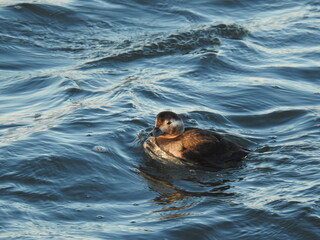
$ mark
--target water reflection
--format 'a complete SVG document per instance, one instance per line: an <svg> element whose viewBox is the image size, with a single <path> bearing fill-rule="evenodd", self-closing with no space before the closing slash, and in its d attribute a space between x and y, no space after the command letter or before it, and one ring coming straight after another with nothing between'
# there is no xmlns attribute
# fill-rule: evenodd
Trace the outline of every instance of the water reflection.
<svg viewBox="0 0 320 240"><path fill-rule="evenodd" d="M158 194L156 197L151 200L155 204L160 207L150 213L155 214L160 214L160 219L165 220L183 217L191 215L190 209L198 203L200 198L207 197L213 197L218 198L231 197L235 195L235 193L231 191L233 182L241 180L243 178L234 178L231 173L237 169L230 170L214 171L207 171L200 169L196 169L185 166L165 165L149 160L144 164L139 167L139 173L146 181L150 189Z"/></svg>

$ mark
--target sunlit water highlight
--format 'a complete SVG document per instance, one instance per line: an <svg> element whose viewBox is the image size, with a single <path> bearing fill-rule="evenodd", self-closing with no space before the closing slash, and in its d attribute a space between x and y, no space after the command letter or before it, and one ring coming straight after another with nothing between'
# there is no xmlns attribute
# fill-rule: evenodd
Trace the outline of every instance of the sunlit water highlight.
<svg viewBox="0 0 320 240"><path fill-rule="evenodd" d="M319 195L320 116L319 57L320 4L316 1L200 1L105 1L101 0L21 1L17 0L0 2L0 105L0 212L0 239L151 239L316 239L320 238ZM144 154L142 144L152 127L156 113L165 110L173 110L181 115L187 126L216 130L253 151L240 167L216 171L157 163Z"/></svg>

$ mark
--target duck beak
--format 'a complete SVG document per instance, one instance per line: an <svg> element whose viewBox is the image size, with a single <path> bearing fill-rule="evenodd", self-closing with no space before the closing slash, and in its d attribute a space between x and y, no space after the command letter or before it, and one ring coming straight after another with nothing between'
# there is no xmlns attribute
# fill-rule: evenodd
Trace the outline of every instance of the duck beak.
<svg viewBox="0 0 320 240"><path fill-rule="evenodd" d="M161 128L156 127L155 126L153 130L150 134L150 136L157 137L161 135L162 135L166 134L159 129Z"/></svg>

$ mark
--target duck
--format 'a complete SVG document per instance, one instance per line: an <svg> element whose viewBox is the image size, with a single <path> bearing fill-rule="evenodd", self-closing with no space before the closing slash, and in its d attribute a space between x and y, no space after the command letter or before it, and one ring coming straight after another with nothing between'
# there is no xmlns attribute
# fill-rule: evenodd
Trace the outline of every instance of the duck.
<svg viewBox="0 0 320 240"><path fill-rule="evenodd" d="M175 112L169 111L164 111L157 114L154 127L150 135L145 141L143 145L145 152L151 157L165 163L169 163L218 168L224 168L236 166L248 155L250 151L230 140L221 134L213 131L197 128L185 128L183 120Z"/></svg>

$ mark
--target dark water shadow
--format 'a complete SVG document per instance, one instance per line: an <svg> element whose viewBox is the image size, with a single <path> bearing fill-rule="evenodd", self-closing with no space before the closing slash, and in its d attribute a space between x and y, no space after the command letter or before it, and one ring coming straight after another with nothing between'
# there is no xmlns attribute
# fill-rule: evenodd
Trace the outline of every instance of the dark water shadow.
<svg viewBox="0 0 320 240"><path fill-rule="evenodd" d="M176 165L172 164L163 164L149 159L145 159L144 163L138 167L138 173L145 179L150 190L157 193L157 196L150 201L155 204L157 209L152 211L151 214L159 214L161 220L166 220L183 217L190 215L190 209L202 201L202 198L215 198L219 201L231 198L238 194L232 191L232 183L243 179L235 174L240 167L229 169L204 169L187 166Z"/></svg>

